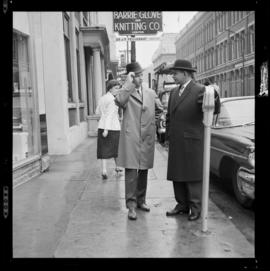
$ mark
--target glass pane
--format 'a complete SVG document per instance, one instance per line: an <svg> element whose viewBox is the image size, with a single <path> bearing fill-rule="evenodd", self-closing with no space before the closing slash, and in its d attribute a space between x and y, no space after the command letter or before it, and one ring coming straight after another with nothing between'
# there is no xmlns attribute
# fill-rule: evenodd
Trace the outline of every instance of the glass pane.
<svg viewBox="0 0 270 271"><path fill-rule="evenodd" d="M221 107L221 110L218 119L218 126L225 126L244 125L254 123L255 119L254 116L255 112L254 105L254 99L243 99L241 100L237 100L224 102Z"/></svg>
<svg viewBox="0 0 270 271"><path fill-rule="evenodd" d="M47 133L47 129L46 114L41 114L40 117L40 127L41 143L41 150L43 156L45 154L48 153L48 146Z"/></svg>
<svg viewBox="0 0 270 271"><path fill-rule="evenodd" d="M64 33L68 38L69 36L69 22L68 18L64 15L63 16L63 25Z"/></svg>
<svg viewBox="0 0 270 271"><path fill-rule="evenodd" d="M34 125L34 102L31 84L30 75L28 52L28 47L27 38L21 35L14 33L13 36L13 163L24 159L34 154L35 151L34 146L35 141L34 140L33 123Z"/></svg>
<svg viewBox="0 0 270 271"><path fill-rule="evenodd" d="M71 74L70 51L70 43L68 38L64 37L65 47L66 61L66 65L67 81L68 97L68 101L71 102L73 101L72 88Z"/></svg>

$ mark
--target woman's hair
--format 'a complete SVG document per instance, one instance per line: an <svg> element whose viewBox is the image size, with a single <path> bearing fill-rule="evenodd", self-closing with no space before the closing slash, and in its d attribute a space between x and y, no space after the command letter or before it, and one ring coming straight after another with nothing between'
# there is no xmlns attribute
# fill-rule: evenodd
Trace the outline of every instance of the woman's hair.
<svg viewBox="0 0 270 271"><path fill-rule="evenodd" d="M206 79L204 83L205 86L208 86L212 84L211 80L210 79Z"/></svg>
<svg viewBox="0 0 270 271"><path fill-rule="evenodd" d="M110 91L111 89L112 88L117 85L120 85L120 82L117 80L114 79L107 82L106 92Z"/></svg>
<svg viewBox="0 0 270 271"><path fill-rule="evenodd" d="M108 77L108 81L115 79L113 78L113 74L111 73L109 73Z"/></svg>

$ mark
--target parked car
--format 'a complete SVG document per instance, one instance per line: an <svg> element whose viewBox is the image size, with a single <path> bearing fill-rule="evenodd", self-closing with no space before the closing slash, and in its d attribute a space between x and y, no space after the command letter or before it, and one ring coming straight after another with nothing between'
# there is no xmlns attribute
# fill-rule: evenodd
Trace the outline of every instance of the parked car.
<svg viewBox="0 0 270 271"><path fill-rule="evenodd" d="M166 116L168 104L169 97L171 89L172 89L177 86L175 83L168 82L164 82L163 86L163 90L158 95L160 100L162 104L164 109L162 113L156 116L156 128L157 138L159 142L159 143L163 144L165 142L166 122Z"/></svg>
<svg viewBox="0 0 270 271"><path fill-rule="evenodd" d="M211 172L218 176L220 180L231 180L232 187L236 198L241 205L247 208L251 206L255 198L255 154L254 131L255 124L254 113L255 113L254 106L254 96L244 96L240 97L221 98L221 109L219 114L214 116L213 123L211 130L211 144L210 167Z"/></svg>

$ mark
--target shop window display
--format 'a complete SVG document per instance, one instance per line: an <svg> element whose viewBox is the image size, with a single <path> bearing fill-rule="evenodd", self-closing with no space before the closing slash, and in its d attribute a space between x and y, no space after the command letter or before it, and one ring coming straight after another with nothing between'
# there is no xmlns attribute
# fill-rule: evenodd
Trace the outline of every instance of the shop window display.
<svg viewBox="0 0 270 271"><path fill-rule="evenodd" d="M28 48L27 37L21 35L14 32L13 35L13 164L29 157L35 153L34 142L35 144L33 127L34 125L34 103L32 89L31 84L29 63Z"/></svg>

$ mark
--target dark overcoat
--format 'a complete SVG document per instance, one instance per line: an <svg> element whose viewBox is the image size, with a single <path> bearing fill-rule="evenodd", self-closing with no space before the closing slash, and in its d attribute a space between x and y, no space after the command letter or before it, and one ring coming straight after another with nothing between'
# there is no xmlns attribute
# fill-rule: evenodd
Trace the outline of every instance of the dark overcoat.
<svg viewBox="0 0 270 271"><path fill-rule="evenodd" d="M118 166L133 169L149 169L153 167L155 144L155 105L156 93L151 89L142 86L142 97L136 92L134 83L126 83L118 92L118 93L115 97L116 104L123 108L123 118L121 126L119 145L118 153L118 157L116 161Z"/></svg>
<svg viewBox="0 0 270 271"><path fill-rule="evenodd" d="M168 104L168 109L166 117L166 137L169 142L167 179L177 182L186 182L202 180L203 168L203 155L204 133L203 116L202 105L203 95L205 90L204 86L193 81L190 81L179 98L179 90L180 86L173 89L171 92ZM216 108L214 114L220 108Z"/></svg>

